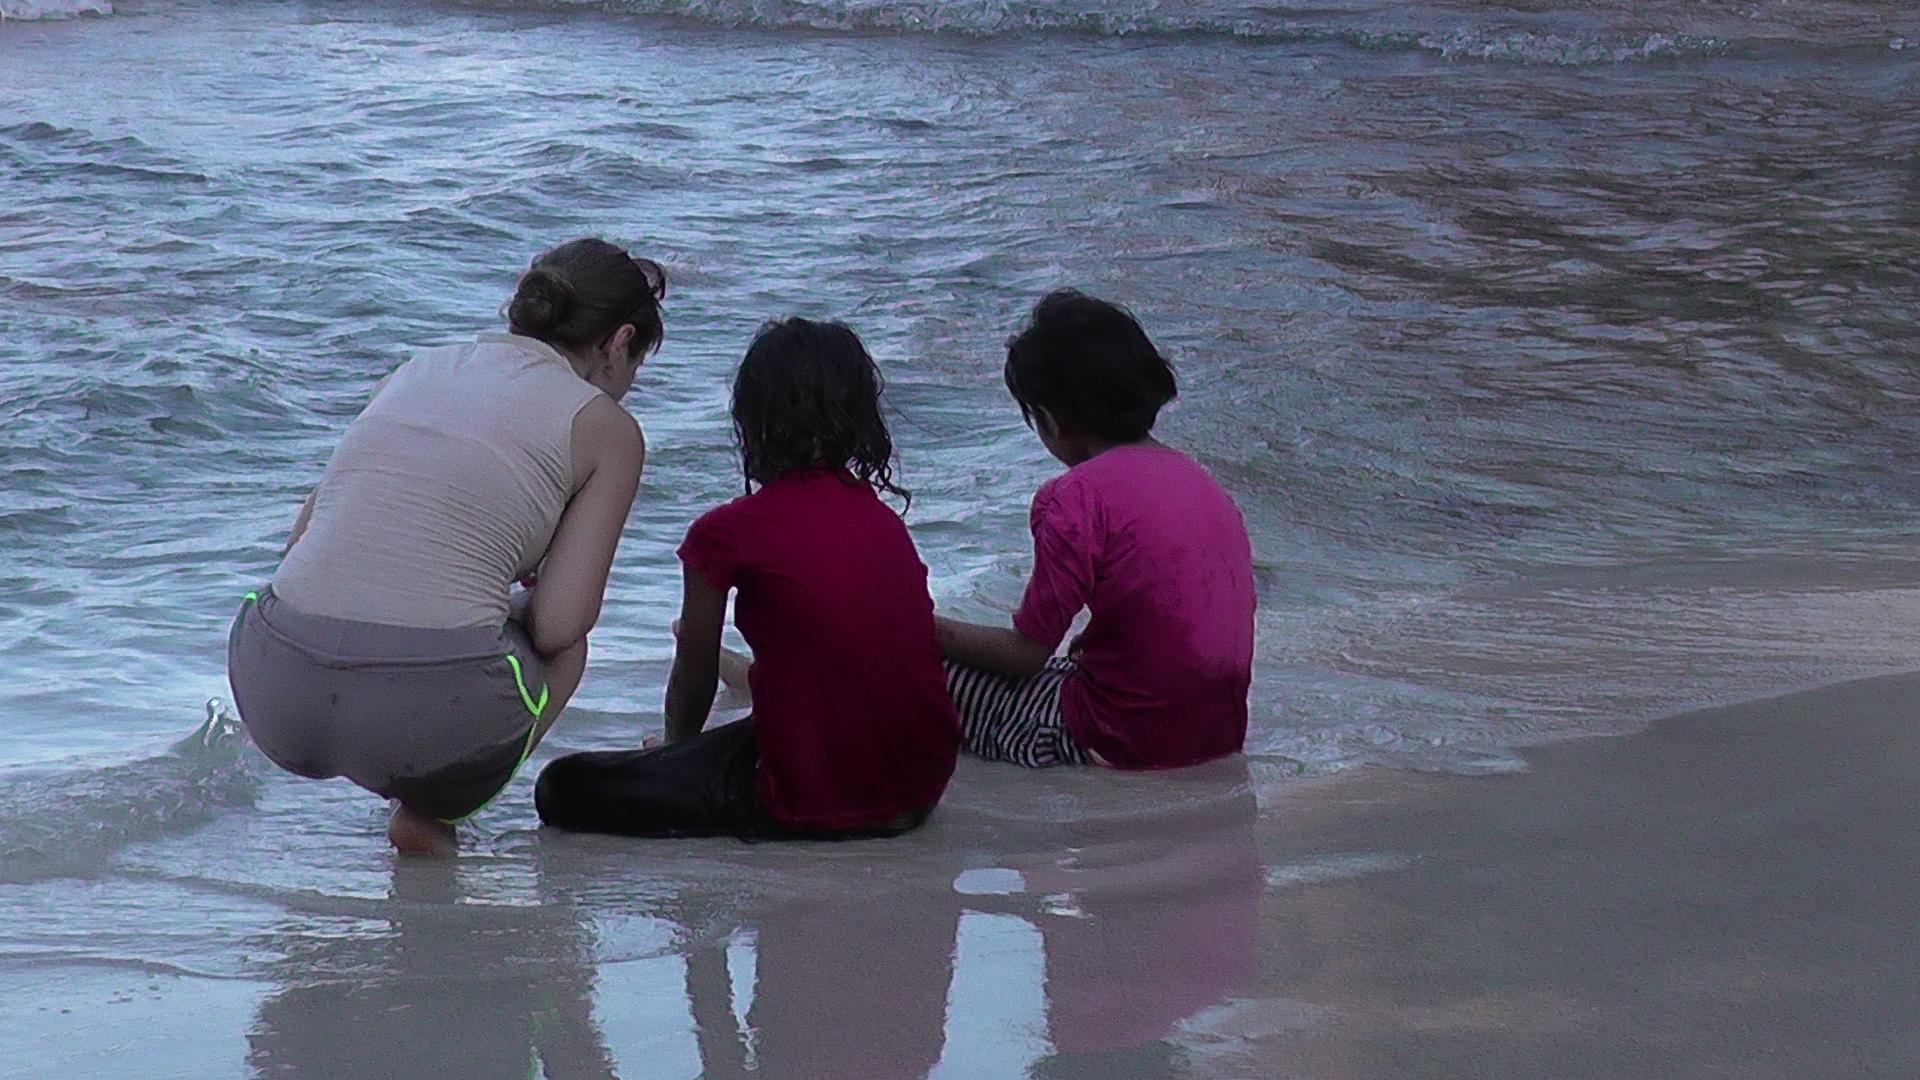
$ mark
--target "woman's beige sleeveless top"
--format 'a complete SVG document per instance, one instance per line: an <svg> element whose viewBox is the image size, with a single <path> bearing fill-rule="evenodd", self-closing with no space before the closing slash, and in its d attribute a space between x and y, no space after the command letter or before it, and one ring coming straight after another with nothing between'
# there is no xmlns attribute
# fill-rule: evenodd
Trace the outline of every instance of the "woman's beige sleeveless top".
<svg viewBox="0 0 1920 1080"><path fill-rule="evenodd" d="M601 392L581 378L562 355L537 339L488 332L470 344L426 351L405 362L346 431L318 486L308 530L285 557L272 586L289 607L308 614L405 627L450 628L503 625L511 583L539 566L574 487L571 440L574 417Z"/></svg>

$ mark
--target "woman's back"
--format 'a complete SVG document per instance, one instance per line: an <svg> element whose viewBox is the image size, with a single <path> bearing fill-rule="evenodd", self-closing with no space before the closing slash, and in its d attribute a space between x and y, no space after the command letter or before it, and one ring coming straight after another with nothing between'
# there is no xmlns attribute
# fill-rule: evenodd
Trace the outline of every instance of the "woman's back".
<svg viewBox="0 0 1920 1080"><path fill-rule="evenodd" d="M316 492L309 524L280 567L273 584L278 597L302 613L386 625L429 628L499 626L506 617L509 583L537 567L574 488L572 445L573 418L602 392L581 378L561 354L536 339L490 332L465 345L428 350L404 364L346 432Z"/></svg>

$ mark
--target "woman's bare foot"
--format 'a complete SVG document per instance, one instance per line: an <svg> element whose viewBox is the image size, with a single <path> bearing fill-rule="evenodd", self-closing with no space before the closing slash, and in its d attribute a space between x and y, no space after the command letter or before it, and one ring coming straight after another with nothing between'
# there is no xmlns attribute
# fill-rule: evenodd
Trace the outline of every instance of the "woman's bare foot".
<svg viewBox="0 0 1920 1080"><path fill-rule="evenodd" d="M455 831L451 824L421 814L395 801L388 825L388 838L399 854L438 858L452 857L456 852Z"/></svg>
<svg viewBox="0 0 1920 1080"><path fill-rule="evenodd" d="M749 655L722 645L719 656L718 672L721 682L730 690L745 693L750 691L749 676L753 661ZM681 621L676 618L670 621L670 630L678 643Z"/></svg>

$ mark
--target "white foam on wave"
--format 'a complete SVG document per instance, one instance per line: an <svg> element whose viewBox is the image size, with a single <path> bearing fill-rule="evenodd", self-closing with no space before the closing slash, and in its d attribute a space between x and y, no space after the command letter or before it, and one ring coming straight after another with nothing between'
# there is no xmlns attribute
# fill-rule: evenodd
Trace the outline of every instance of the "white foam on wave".
<svg viewBox="0 0 1920 1080"><path fill-rule="evenodd" d="M1618 38L1589 38L1531 31L1462 29L1447 33L1420 34L1414 44L1449 60L1471 60L1557 66L1580 66L1627 63L1693 55L1710 55L1728 50L1730 45L1717 39L1660 33Z"/></svg>
<svg viewBox="0 0 1920 1080"><path fill-rule="evenodd" d="M1083 0L705 0L515 0L507 6L572 8L681 19L732 28L880 34L944 34L991 38L1028 33L1070 33L1109 37L1219 37L1258 43L1327 43L1368 51L1428 53L1449 61L1555 66L1585 66L1724 54L1734 49L1734 42L1683 33L1581 34L1513 26L1433 28L1364 26L1344 21L1340 12L1245 4L1173 5L1151 0L1089 2Z"/></svg>
<svg viewBox="0 0 1920 1080"><path fill-rule="evenodd" d="M0 20L13 20L30 21L73 18L84 15L110 15L114 13L113 4L107 0L0 0Z"/></svg>

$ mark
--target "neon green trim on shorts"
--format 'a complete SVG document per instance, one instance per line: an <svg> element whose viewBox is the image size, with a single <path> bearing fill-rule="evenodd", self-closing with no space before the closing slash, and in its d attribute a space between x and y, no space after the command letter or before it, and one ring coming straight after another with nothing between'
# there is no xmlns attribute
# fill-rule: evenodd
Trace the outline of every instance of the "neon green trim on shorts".
<svg viewBox="0 0 1920 1080"><path fill-rule="evenodd" d="M513 673L517 689L523 703L535 721L529 728L519 760L499 789L483 803L467 814L456 818L439 819L449 824L459 823L486 808L510 783L531 756L540 728L539 721L550 701L550 685L543 685L537 702L532 696L525 683L522 666L517 656L510 653L505 658Z"/></svg>
<svg viewBox="0 0 1920 1080"><path fill-rule="evenodd" d="M457 824L466 820L492 804L513 780L530 757L539 731L538 722L530 726L519 760L499 789L485 801L466 814L455 818L438 819L447 824ZM545 694L543 689L542 708L545 703Z"/></svg>
<svg viewBox="0 0 1920 1080"><path fill-rule="evenodd" d="M253 591L249 591L244 594L243 601L246 602L256 602L259 598L258 593Z"/></svg>
<svg viewBox="0 0 1920 1080"><path fill-rule="evenodd" d="M524 705L537 721L540 718L549 702L549 686L543 684L538 701L534 700L524 680L522 666L517 656L510 653L506 655L506 661L511 667L519 694Z"/></svg>

